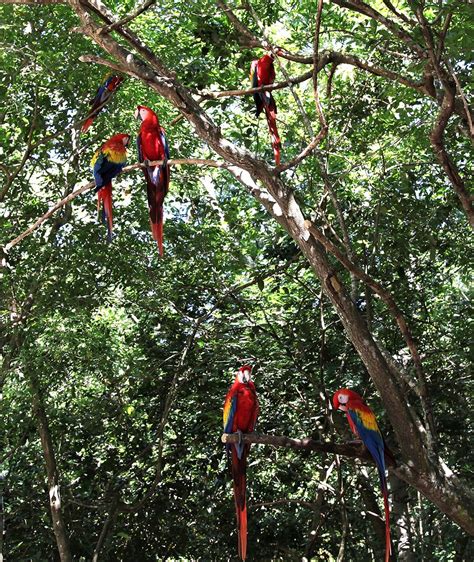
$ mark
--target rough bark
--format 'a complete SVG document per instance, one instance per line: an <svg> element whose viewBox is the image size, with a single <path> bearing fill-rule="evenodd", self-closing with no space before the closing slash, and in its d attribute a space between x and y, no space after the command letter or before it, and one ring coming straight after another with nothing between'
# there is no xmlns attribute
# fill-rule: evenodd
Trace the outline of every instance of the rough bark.
<svg viewBox="0 0 474 562"><path fill-rule="evenodd" d="M49 501L54 533L61 562L72 562L68 536L62 510L60 493L59 476L55 456L54 449L47 418L40 394L38 386L33 376L32 380L33 398L33 407L35 416L37 420L39 433L45 461L46 467L49 496Z"/></svg>
<svg viewBox="0 0 474 562"><path fill-rule="evenodd" d="M397 558L399 562L415 562L416 558L413 549L413 542L411 524L408 512L408 502L409 500L407 484L401 480L396 476L392 474L389 479L390 483L392 503L391 513L391 517L394 523L397 534Z"/></svg>

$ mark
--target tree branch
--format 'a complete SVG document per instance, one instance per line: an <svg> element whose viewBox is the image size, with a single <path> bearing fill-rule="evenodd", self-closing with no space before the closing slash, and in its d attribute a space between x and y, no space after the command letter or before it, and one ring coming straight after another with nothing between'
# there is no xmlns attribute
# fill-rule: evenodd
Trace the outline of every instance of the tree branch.
<svg viewBox="0 0 474 562"><path fill-rule="evenodd" d="M254 35L252 31L247 28L240 20L235 14L232 10L224 1L220 0L216 0L217 6L224 12L226 16L236 29L239 32L238 39L240 43L252 48L257 47L264 47L263 42L259 38ZM242 41L245 37L245 43L242 43Z"/></svg>
<svg viewBox="0 0 474 562"><path fill-rule="evenodd" d="M455 485L451 485L452 498L448 502L432 490L442 482L440 465L427 454L423 427L416 414L407 407L406 399L400 387L400 379L385 358L368 329L363 318L328 260L323 247L304 226L304 216L292 192L266 162L256 158L247 150L236 145L223 137L220 129L173 74L149 51L142 57L150 56L153 60L148 63L142 61L128 49L108 35L100 35L100 29L80 0L70 0L70 4L80 19L84 32L110 55L126 67L129 74L136 76L175 106L193 126L197 135L227 162L232 164L229 170L240 177L239 181L247 185L249 190L269 211L297 243L321 282L322 288L334 306L348 336L364 364L381 395L388 415L391 421L404 457L430 480L431 488L423 487L423 493L466 529L474 525L473 513L454 506L457 497L464 499L463 491ZM135 39L132 33L129 43L133 48Z"/></svg>
<svg viewBox="0 0 474 562"><path fill-rule="evenodd" d="M43 215L36 220L31 226L9 242L3 248L3 252L7 252L36 230L56 212L78 196L95 187L95 182L89 182L69 194L60 200ZM230 166L224 162L219 162L214 160L198 159L171 159L166 162L169 166L189 165L197 165L208 166L218 168L227 168ZM120 174L120 176L136 169L145 167L144 163L136 163L123 168ZM150 165L161 165L165 162L163 160L150 162Z"/></svg>
<svg viewBox="0 0 474 562"><path fill-rule="evenodd" d="M147 0L130 14L110 25L102 29L102 33L109 33L114 30L126 24L135 19L144 12L150 7L155 4L157 0Z"/></svg>
<svg viewBox="0 0 474 562"><path fill-rule="evenodd" d="M241 90L232 90L216 92L213 92L205 90L199 92L203 99L216 99L224 97L232 97L252 95L257 92L278 90L285 88L290 85L301 83L312 78L313 71L310 71L297 77L291 77L287 80L259 87ZM325 65L329 63L325 61Z"/></svg>
<svg viewBox="0 0 474 562"><path fill-rule="evenodd" d="M299 450L308 450L323 453L331 453L351 458L357 458L373 464L373 458L362 443L351 443L343 444L318 441L310 438L296 439L284 436L265 435L256 433L242 434L242 440L244 443L253 444L270 445L276 447L289 448ZM221 441L226 444L238 443L239 439L239 434L228 434L224 433L221 438ZM386 462L391 462L388 457Z"/></svg>
<svg viewBox="0 0 474 562"><path fill-rule="evenodd" d="M319 39L323 4L323 0L318 0L315 29L313 47L313 94L321 128L322 138L326 137L327 131L327 124L319 98L318 87L319 49Z"/></svg>
<svg viewBox="0 0 474 562"><path fill-rule="evenodd" d="M447 175L461 203L463 209L472 228L474 228L474 199L467 190L463 180L460 175L456 166L450 157L444 145L443 136L445 129L454 110L454 106L455 96L452 88L445 90L445 95L434 127L429 136L432 145L437 159Z"/></svg>
<svg viewBox="0 0 474 562"><path fill-rule="evenodd" d="M27 5L40 5L61 4L66 4L68 0L0 0L0 4L4 4Z"/></svg>
<svg viewBox="0 0 474 562"><path fill-rule="evenodd" d="M310 232L324 247L329 252L350 272L366 284L383 300L397 324L410 352L418 375L419 381L418 393L421 399L426 398L428 395L420 357L410 329L400 309L389 292L385 289L369 275L361 269L346 256L318 229L309 220L305 220L305 226Z"/></svg>
<svg viewBox="0 0 474 562"><path fill-rule="evenodd" d="M421 59L427 58L427 54L423 48L419 45L407 31L392 20L384 16L369 5L359 0L331 0L331 2L345 8L362 14L380 23L409 47Z"/></svg>
<svg viewBox="0 0 474 562"><path fill-rule="evenodd" d="M325 137L327 133L327 127L321 129L317 136L304 148L302 152L290 161L284 164L275 167L275 172L280 173L296 166L302 161L309 156Z"/></svg>

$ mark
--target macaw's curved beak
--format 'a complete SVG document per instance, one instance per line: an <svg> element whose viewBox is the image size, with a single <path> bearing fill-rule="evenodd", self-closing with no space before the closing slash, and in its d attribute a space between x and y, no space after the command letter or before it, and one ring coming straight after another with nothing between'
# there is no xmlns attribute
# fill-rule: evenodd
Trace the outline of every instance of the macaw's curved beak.
<svg viewBox="0 0 474 562"><path fill-rule="evenodd" d="M137 106L136 112L135 110L134 116L136 119L140 119L141 121L140 111L139 113L139 109Z"/></svg>

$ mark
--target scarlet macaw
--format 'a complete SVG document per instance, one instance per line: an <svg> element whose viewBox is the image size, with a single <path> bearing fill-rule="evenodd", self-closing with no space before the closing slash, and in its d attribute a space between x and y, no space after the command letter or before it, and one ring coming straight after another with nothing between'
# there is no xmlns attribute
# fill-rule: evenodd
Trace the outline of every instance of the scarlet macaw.
<svg viewBox="0 0 474 562"><path fill-rule="evenodd" d="M256 105L256 116L258 117L263 110L265 110L266 117L272 142L276 165L280 165L280 158L281 142L276 123L276 118L277 110L276 103L272 95L269 91L255 93L253 97ZM250 76L253 88L259 87L271 84L275 81L274 57L273 53L266 54L259 59L252 62L251 67Z"/></svg>
<svg viewBox="0 0 474 562"><path fill-rule="evenodd" d="M117 90L124 78L121 76L112 74L108 74L103 83L98 89L94 98L90 102L90 109L87 117L81 128L82 133L86 132L93 122L95 118L100 112L112 96Z"/></svg>
<svg viewBox="0 0 474 562"><path fill-rule="evenodd" d="M223 412L224 433L248 433L253 431L255 427L259 409L255 386L251 379L251 366L245 365L239 368L234 382L226 396ZM246 560L247 540L246 477L247 458L250 448L250 444L245 444L240 441L236 444L227 446L228 453L232 455L232 472L238 535L238 550L241 560Z"/></svg>
<svg viewBox="0 0 474 562"><path fill-rule="evenodd" d="M147 187L147 193L150 221L153 238L157 242L160 256L163 256L163 203L169 188L170 170L166 163L169 158L169 149L164 129L160 125L158 115L147 107L139 105L134 116L142 121L137 141L139 161L145 163L146 167L144 171ZM149 161L164 160L163 164L159 166L148 166Z"/></svg>
<svg viewBox="0 0 474 562"><path fill-rule="evenodd" d="M91 165L96 185L95 191L98 196L98 208L99 212L103 200L102 220L107 224L108 234L107 239L110 243L112 236L113 221L112 216L112 179L119 174L119 173L126 164L126 147L129 145L130 135L126 134L116 134L104 143L99 150L96 151L91 161Z"/></svg>
<svg viewBox="0 0 474 562"><path fill-rule="evenodd" d="M385 562L389 562L391 551L390 528L390 512L388 500L388 495L387 482L385 474L385 445L384 440L379 430L375 416L371 409L364 402L360 395L349 389L344 388L337 391L333 397L333 404L334 408L345 412L351 429L354 434L361 439L373 458L377 467L383 496L385 516L386 542Z"/></svg>

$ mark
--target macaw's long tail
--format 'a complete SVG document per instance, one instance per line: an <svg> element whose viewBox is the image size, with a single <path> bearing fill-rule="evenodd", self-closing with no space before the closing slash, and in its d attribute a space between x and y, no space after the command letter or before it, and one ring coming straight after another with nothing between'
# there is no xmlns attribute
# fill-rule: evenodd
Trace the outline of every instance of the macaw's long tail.
<svg viewBox="0 0 474 562"><path fill-rule="evenodd" d="M265 111L273 148L275 159L275 163L278 167L280 164L281 139L280 139L276 123L276 117L277 111L276 104L273 97L270 93L270 98L269 102L265 107Z"/></svg>
<svg viewBox="0 0 474 562"><path fill-rule="evenodd" d="M91 116L86 119L81 128L81 132L84 133L85 133L92 124L94 120L94 116Z"/></svg>
<svg viewBox="0 0 474 562"><path fill-rule="evenodd" d="M150 224L153 238L157 243L160 256L162 257L164 253L163 246L163 209L162 207L158 210L157 208L152 214L152 210L150 208Z"/></svg>
<svg viewBox="0 0 474 562"><path fill-rule="evenodd" d="M388 497L387 481L386 480L385 473L379 468L378 468L381 486L384 504L385 520L385 562L389 562L391 553L391 546L390 523L390 511Z"/></svg>
<svg viewBox="0 0 474 562"><path fill-rule="evenodd" d="M238 549L239 555L242 560L246 560L247 542L247 518L246 495L246 461L248 450L247 446L244 450L239 460L235 446L232 450L232 469L233 481L238 537Z"/></svg>
<svg viewBox="0 0 474 562"><path fill-rule="evenodd" d="M101 202L102 204L102 220L104 224L106 224L108 233L107 237L107 241L112 242L113 221L112 206L112 183L110 182L105 185L97 192L98 200L97 205L99 213L101 208Z"/></svg>
<svg viewBox="0 0 474 562"><path fill-rule="evenodd" d="M153 238L157 243L160 256L163 257L163 203L168 189L167 178L167 169L163 170L161 166L155 166L157 167L147 168L146 172L147 186L147 193L149 209L150 224Z"/></svg>

